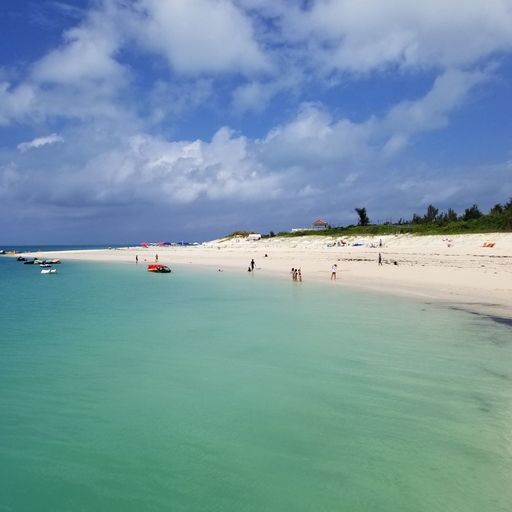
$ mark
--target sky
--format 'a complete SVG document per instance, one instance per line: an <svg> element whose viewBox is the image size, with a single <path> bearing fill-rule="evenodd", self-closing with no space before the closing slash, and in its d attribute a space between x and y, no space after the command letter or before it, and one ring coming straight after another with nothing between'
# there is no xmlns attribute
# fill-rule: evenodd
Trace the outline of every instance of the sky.
<svg viewBox="0 0 512 512"><path fill-rule="evenodd" d="M276 232L309 225L319 217L334 225L357 224L356 207L365 207L372 222L396 221L425 211L429 204L462 212L476 202L483 211L512 197L512 0L432 0L425 2L397 0L1 0L0 13L0 244L130 243L145 240L207 240L238 230Z"/></svg>

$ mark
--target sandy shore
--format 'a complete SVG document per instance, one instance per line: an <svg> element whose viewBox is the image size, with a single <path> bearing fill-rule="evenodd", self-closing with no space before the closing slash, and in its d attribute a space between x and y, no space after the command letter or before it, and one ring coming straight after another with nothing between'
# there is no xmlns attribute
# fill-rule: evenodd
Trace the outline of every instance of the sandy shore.
<svg viewBox="0 0 512 512"><path fill-rule="evenodd" d="M196 265L216 269L246 272L252 257L256 263L256 274L290 279L290 268L300 267L305 280L323 281L330 286L358 287L392 295L404 295L485 314L512 319L512 232L480 235L424 236L420 237L406 235L375 237L352 237L338 238L314 236L291 238L273 238L250 242L243 240L218 240L191 247L133 247L120 249L32 253L35 256L82 260L134 263L137 254L140 264L153 262L158 252L159 262L177 267ZM334 282L329 280L331 265L338 264L338 279ZM378 252L382 254L383 265L378 265ZM494 247L484 247L490 242ZM341 245L342 239L347 245Z"/></svg>

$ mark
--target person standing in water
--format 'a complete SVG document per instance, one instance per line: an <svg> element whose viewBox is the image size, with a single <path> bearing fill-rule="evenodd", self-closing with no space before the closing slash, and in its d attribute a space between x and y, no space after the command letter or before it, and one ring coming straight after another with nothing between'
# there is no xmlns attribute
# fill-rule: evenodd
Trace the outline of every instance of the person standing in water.
<svg viewBox="0 0 512 512"><path fill-rule="evenodd" d="M255 266L255 262L253 258L250 263L251 271L254 271Z"/></svg>
<svg viewBox="0 0 512 512"><path fill-rule="evenodd" d="M336 280L337 268L337 264L333 264L333 266L331 268L331 275L330 279L332 280Z"/></svg>
<svg viewBox="0 0 512 512"><path fill-rule="evenodd" d="M136 255L135 258L136 264L138 264L138 255Z"/></svg>

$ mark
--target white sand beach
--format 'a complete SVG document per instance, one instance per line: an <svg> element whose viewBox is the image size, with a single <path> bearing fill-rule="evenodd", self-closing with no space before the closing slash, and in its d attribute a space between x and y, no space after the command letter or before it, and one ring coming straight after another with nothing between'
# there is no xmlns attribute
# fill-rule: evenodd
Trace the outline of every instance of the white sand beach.
<svg viewBox="0 0 512 512"><path fill-rule="evenodd" d="M290 268L301 268L304 281L323 281L327 286L356 287L393 295L403 295L441 303L481 313L512 318L512 233L437 236L423 236L401 235L350 237L307 236L288 238L277 237L253 241L242 239L223 239L187 247L131 247L115 249L72 251L30 254L34 256L81 260L118 262L135 264L136 254L141 265L153 262L157 253L160 262L177 268L196 265L217 270L246 272L252 258L256 262L255 275L266 275L290 279ZM338 266L337 281L330 281L330 268L336 262ZM379 252L382 256L382 265L377 264Z"/></svg>

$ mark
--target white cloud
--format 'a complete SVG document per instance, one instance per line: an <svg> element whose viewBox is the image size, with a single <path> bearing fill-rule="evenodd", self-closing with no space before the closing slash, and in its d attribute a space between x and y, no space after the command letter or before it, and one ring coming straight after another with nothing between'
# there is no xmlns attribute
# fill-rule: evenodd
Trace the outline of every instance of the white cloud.
<svg viewBox="0 0 512 512"><path fill-rule="evenodd" d="M107 11L91 11L85 22L65 32L63 44L57 49L51 51L33 65L33 79L38 82L65 84L79 84L85 80L90 81L116 80L124 75L124 68L115 60L115 55L121 44L121 37L115 23L115 12Z"/></svg>
<svg viewBox="0 0 512 512"><path fill-rule="evenodd" d="M7 82L0 82L0 125L8 124L14 120L25 119L32 116L36 107L36 91L34 87L29 84L22 84L14 87Z"/></svg>
<svg viewBox="0 0 512 512"><path fill-rule="evenodd" d="M314 58L318 59L324 68L363 72L390 66L411 67L442 67L447 68L471 65L494 52L509 51L512 47L512 8L509 0L477 0L461 4L460 0L432 0L428 2L413 2L406 0L318 0L309 11L288 11L282 18L284 28L283 35L285 39L309 42L309 50L316 47Z"/></svg>
<svg viewBox="0 0 512 512"><path fill-rule="evenodd" d="M412 134L419 132L444 127L448 122L448 114L460 106L465 100L470 90L479 84L491 78L487 73L478 71L472 72L466 72L455 70L448 70L436 79L430 91L421 99L414 101L404 101L392 108L386 117L385 123L391 131Z"/></svg>
<svg viewBox="0 0 512 512"><path fill-rule="evenodd" d="M47 145L54 144L65 140L60 136L55 133L47 136L36 138L31 141L18 144L17 149L22 152L24 152L30 149L37 148Z"/></svg>
<svg viewBox="0 0 512 512"><path fill-rule="evenodd" d="M369 161L377 161L380 157L389 158L394 157L406 148L411 138L418 134L441 128L448 124L449 115L463 103L472 89L490 78L489 74L482 72L465 72L449 70L436 79L430 91L422 97L412 101L404 101L397 104L381 117L371 117L364 121L356 123L346 118L336 119L320 105L310 104L304 105L297 116L286 124L273 128L260 144L264 160L276 165L287 166L301 165L317 170L323 166L350 162L355 168L368 165Z"/></svg>
<svg viewBox="0 0 512 512"><path fill-rule="evenodd" d="M248 74L268 70L269 65L254 36L250 18L230 0L174 0L170 2L163 2L159 0L139 0L138 5L143 15L142 22L135 20L134 32L140 44L163 55L175 71L187 74L238 72Z"/></svg>
<svg viewBox="0 0 512 512"><path fill-rule="evenodd" d="M281 195L282 178L264 167L252 153L250 141L242 136L238 136L226 128L221 128L210 141L170 141L147 134L135 134L108 150L101 151L72 172L61 170L47 177L47 182L40 185L44 196L57 203L71 200L76 204L126 204L139 201L157 204L186 204L205 199L213 201L258 201ZM84 144L92 144L89 134L79 136ZM44 187L50 188L45 192Z"/></svg>

